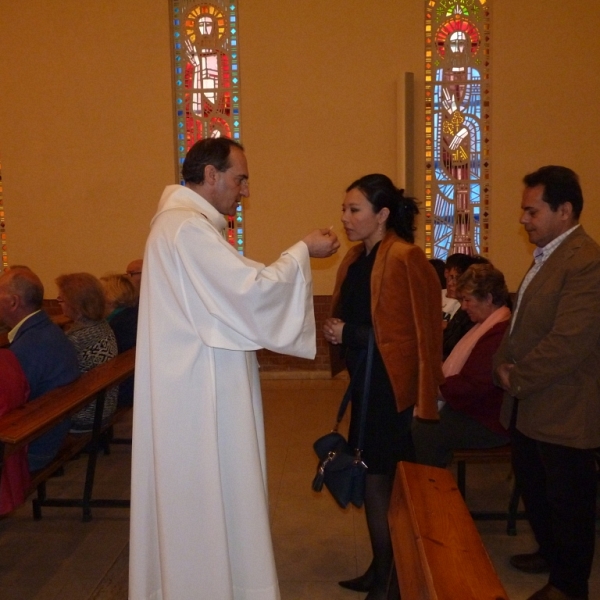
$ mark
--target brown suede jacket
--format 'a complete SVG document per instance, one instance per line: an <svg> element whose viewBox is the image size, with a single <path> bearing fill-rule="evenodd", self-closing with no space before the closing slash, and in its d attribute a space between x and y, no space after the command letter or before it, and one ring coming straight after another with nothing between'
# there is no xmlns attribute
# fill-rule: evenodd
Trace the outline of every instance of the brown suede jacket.
<svg viewBox="0 0 600 600"><path fill-rule="evenodd" d="M444 380L441 367L442 357L441 287L435 271L420 248L403 240L390 230L386 234L379 247L371 276L371 309L376 343L391 381L399 412L416 403L416 416L421 419L438 420L437 401L438 387ZM364 244L356 244L345 256L338 270L332 301L332 314L339 317L340 288L350 266L364 250Z"/></svg>

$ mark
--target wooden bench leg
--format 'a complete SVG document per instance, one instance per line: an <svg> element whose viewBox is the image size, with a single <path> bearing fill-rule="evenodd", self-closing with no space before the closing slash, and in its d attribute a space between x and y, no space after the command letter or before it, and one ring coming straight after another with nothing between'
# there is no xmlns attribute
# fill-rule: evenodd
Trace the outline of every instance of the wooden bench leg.
<svg viewBox="0 0 600 600"><path fill-rule="evenodd" d="M520 492L517 487L515 481L509 502L508 508L506 513L489 511L469 511L474 520L507 520L507 534L513 536L517 534L516 522L518 518L524 518L524 514L518 512L518 508L520 497ZM464 500L466 500L466 461L457 461L457 486Z"/></svg>
<svg viewBox="0 0 600 600"><path fill-rule="evenodd" d="M90 450L88 460L82 503L83 513L82 518L83 522L88 522L92 520L91 503L98 452L101 441L102 414L104 409L106 389L98 394L96 401L92 439L90 443Z"/></svg>
<svg viewBox="0 0 600 600"><path fill-rule="evenodd" d="M520 492L515 481L509 504L508 510L507 529L507 534L511 536L517 536L516 522L518 515L518 508L520 496Z"/></svg>
<svg viewBox="0 0 600 600"><path fill-rule="evenodd" d="M32 504L33 518L36 522L42 519L42 504L46 497L46 485L44 481L38 485L37 490L37 497L32 500Z"/></svg>

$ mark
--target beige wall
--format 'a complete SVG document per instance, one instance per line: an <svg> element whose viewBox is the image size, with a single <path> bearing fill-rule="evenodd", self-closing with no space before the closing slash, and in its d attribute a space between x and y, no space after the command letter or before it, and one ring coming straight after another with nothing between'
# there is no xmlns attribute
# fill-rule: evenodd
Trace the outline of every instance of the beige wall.
<svg viewBox="0 0 600 600"><path fill-rule="evenodd" d="M25 3L0 0L0 143L10 262L28 264L40 273L52 296L54 277L64 271L87 270L97 275L112 270L122 270L129 260L142 254L150 220L164 185L174 181L170 73L169 9L167 0L103 0L97 4L70 0L31 0ZM379 0L367 3L356 0L240 0L242 133L251 171L251 196L246 205L247 255L267 262L313 227L334 225L340 235L339 210L344 188L355 178L371 171L385 172L403 186L397 142L401 129L397 88L407 70L415 73L417 133L423 122L423 3L419 0ZM586 199L583 224L600 240L600 216L595 208L600 190L596 169L600 121L597 109L600 45L595 29L600 15L600 4L495 0L493 30L493 182L491 256L515 289L529 262L530 249L518 226L522 175L546 163L566 164L580 173ZM315 294L330 294L339 257L315 263ZM416 139L416 182L423 181L423 143ZM417 184L416 195L423 198L423 185Z"/></svg>

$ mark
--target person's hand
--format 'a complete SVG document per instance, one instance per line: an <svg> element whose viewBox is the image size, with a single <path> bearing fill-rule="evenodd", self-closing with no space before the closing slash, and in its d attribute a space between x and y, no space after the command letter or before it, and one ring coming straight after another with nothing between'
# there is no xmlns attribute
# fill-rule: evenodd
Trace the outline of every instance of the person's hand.
<svg viewBox="0 0 600 600"><path fill-rule="evenodd" d="M503 363L498 366L496 370L496 374L500 382L500 387L507 391L510 391L510 374L511 370L516 366L511 363Z"/></svg>
<svg viewBox="0 0 600 600"><path fill-rule="evenodd" d="M309 255L314 258L324 258L332 256L337 251L340 246L337 236L329 227L325 229L317 229L307 235L303 240L308 247Z"/></svg>
<svg viewBox="0 0 600 600"><path fill-rule="evenodd" d="M327 318L324 324L323 331L325 339L330 343L334 345L342 344L342 335L344 323L341 319L335 318Z"/></svg>

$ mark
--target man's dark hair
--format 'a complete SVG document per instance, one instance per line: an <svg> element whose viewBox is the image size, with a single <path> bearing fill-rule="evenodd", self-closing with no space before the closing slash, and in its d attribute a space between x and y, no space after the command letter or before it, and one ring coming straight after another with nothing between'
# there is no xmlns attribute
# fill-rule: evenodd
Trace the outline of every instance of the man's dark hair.
<svg viewBox="0 0 600 600"><path fill-rule="evenodd" d="M181 172L183 180L187 183L191 183L200 184L204 182L204 175L205 167L209 165L213 166L219 171L224 172L231 166L229 158L232 147L236 147L243 151L244 149L242 145L228 138L222 137L217 138L209 138L198 141L189 150L184 161Z"/></svg>
<svg viewBox="0 0 600 600"><path fill-rule="evenodd" d="M583 207L583 196L578 176L575 172L568 168L560 166L549 165L541 168L534 172L527 175L522 179L527 188L532 188L540 185L544 186L543 200L550 205L551 210L556 212L561 204L568 202L572 204L574 218L578 220Z"/></svg>
<svg viewBox="0 0 600 600"><path fill-rule="evenodd" d="M10 276L9 289L11 293L20 297L24 306L34 311L40 310L42 308L44 292L44 288L42 283L38 276L33 273L30 269L22 267L12 267L9 272Z"/></svg>
<svg viewBox="0 0 600 600"><path fill-rule="evenodd" d="M482 264L489 263L489 260L479 255L473 256L462 253L455 253L448 256L446 260L446 270L455 269L459 275L463 273L473 264Z"/></svg>

